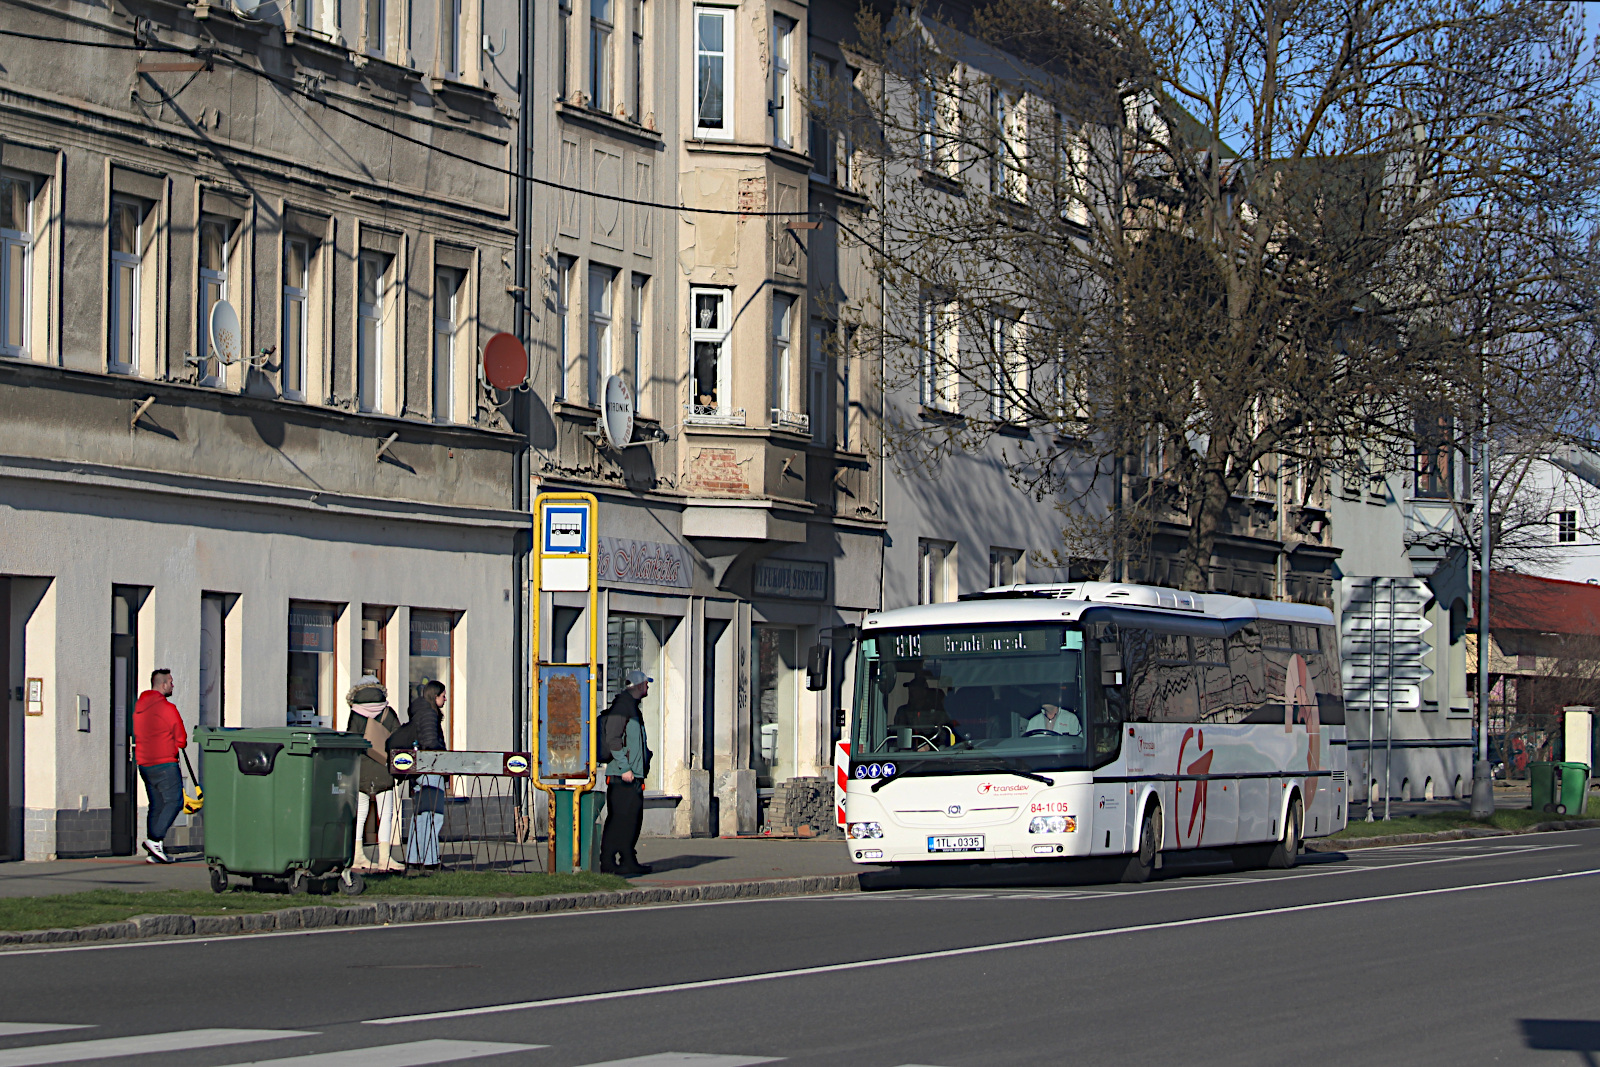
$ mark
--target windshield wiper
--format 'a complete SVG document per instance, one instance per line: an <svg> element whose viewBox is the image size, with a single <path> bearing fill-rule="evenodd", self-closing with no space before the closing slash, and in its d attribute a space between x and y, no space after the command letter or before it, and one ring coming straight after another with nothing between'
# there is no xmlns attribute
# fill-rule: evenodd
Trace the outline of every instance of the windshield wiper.
<svg viewBox="0 0 1600 1067"><path fill-rule="evenodd" d="M1006 767L984 769L957 767L957 769L946 773L965 773L969 772L1010 774L1032 780L1050 786L1056 785L1054 780L1044 775L1029 771ZM907 775L902 773L893 777L880 778L871 785L869 791L875 793L884 786Z"/></svg>
<svg viewBox="0 0 1600 1067"><path fill-rule="evenodd" d="M1051 786L1055 784L1054 780L1044 775L1029 771L1010 768L1000 768L992 773L1001 773L1015 775Z"/></svg>

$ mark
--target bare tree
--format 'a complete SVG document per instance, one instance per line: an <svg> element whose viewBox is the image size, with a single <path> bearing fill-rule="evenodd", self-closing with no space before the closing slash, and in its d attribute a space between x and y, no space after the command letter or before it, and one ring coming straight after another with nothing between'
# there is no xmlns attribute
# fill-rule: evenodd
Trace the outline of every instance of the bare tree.
<svg viewBox="0 0 1600 1067"><path fill-rule="evenodd" d="M1220 6L1195 0L998 0L949 16L914 6L859 18L860 47L881 74L843 121L877 158L867 182L878 209L867 235L886 293L862 328L884 343L886 386L907 398L885 435L904 461L930 462L1021 427L1049 427L1052 445L1008 447L1012 479L1042 494L1081 484L1084 469L1122 485L1127 459L1141 456L1146 477L1131 483L1109 537L1115 554L1159 517L1175 517L1186 530L1182 584L1206 589L1216 543L1247 480L1274 466L1355 471L1356 459L1408 465L1420 424L1463 445L1486 407L1500 432L1571 429L1594 304L1588 224L1600 183L1600 129L1592 97L1597 74L1570 6L1523 0L1293 0Z"/></svg>

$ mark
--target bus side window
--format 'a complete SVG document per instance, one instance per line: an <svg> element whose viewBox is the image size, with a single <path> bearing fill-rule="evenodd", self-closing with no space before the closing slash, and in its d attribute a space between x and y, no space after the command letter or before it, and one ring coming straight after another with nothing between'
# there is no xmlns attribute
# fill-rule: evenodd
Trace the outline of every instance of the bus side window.
<svg viewBox="0 0 1600 1067"><path fill-rule="evenodd" d="M1231 700L1236 709L1245 713L1260 706L1266 698L1265 667L1260 629L1254 621L1231 625L1226 642L1232 693Z"/></svg>
<svg viewBox="0 0 1600 1067"><path fill-rule="evenodd" d="M1153 668L1150 673L1153 683L1152 721L1179 723L1191 723L1200 721L1199 685L1191 647L1191 639L1185 634L1159 633L1155 634L1155 654Z"/></svg>
<svg viewBox="0 0 1600 1067"><path fill-rule="evenodd" d="M1197 635L1193 637L1196 667L1201 681L1201 697L1205 721L1229 723L1241 721L1234 695L1231 670L1226 657L1224 632L1220 624L1215 635Z"/></svg>
<svg viewBox="0 0 1600 1067"><path fill-rule="evenodd" d="M1121 656L1124 684L1122 690L1128 705L1127 722L1155 722L1152 712L1158 703L1154 651L1154 633L1147 629L1122 626L1120 635Z"/></svg>

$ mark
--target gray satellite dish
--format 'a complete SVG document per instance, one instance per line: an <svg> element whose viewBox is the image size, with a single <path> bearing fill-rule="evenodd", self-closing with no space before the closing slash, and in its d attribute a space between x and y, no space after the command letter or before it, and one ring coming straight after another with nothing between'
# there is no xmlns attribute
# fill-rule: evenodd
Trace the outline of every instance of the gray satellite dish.
<svg viewBox="0 0 1600 1067"><path fill-rule="evenodd" d="M209 337L211 354L223 365L231 365L241 360L243 353L242 328L236 311L227 300L219 300L213 305L209 318Z"/></svg>
<svg viewBox="0 0 1600 1067"><path fill-rule="evenodd" d="M253 17L260 6L260 0L232 0L234 8L241 14L247 17Z"/></svg>
<svg viewBox="0 0 1600 1067"><path fill-rule="evenodd" d="M612 448L620 452L632 443L634 416L634 399L629 385L622 376L613 374L605 382L603 410L600 422L604 435Z"/></svg>

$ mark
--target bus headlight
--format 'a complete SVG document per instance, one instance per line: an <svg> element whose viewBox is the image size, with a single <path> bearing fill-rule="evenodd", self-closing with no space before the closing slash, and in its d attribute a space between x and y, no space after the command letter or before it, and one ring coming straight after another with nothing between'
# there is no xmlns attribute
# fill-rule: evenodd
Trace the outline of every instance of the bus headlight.
<svg viewBox="0 0 1600 1067"><path fill-rule="evenodd" d="M1071 832L1075 831L1075 817L1059 815L1034 816L1029 824L1028 833L1033 834L1051 834Z"/></svg>
<svg viewBox="0 0 1600 1067"><path fill-rule="evenodd" d="M884 837L880 823L868 821L848 824L848 836L855 839L876 839Z"/></svg>

